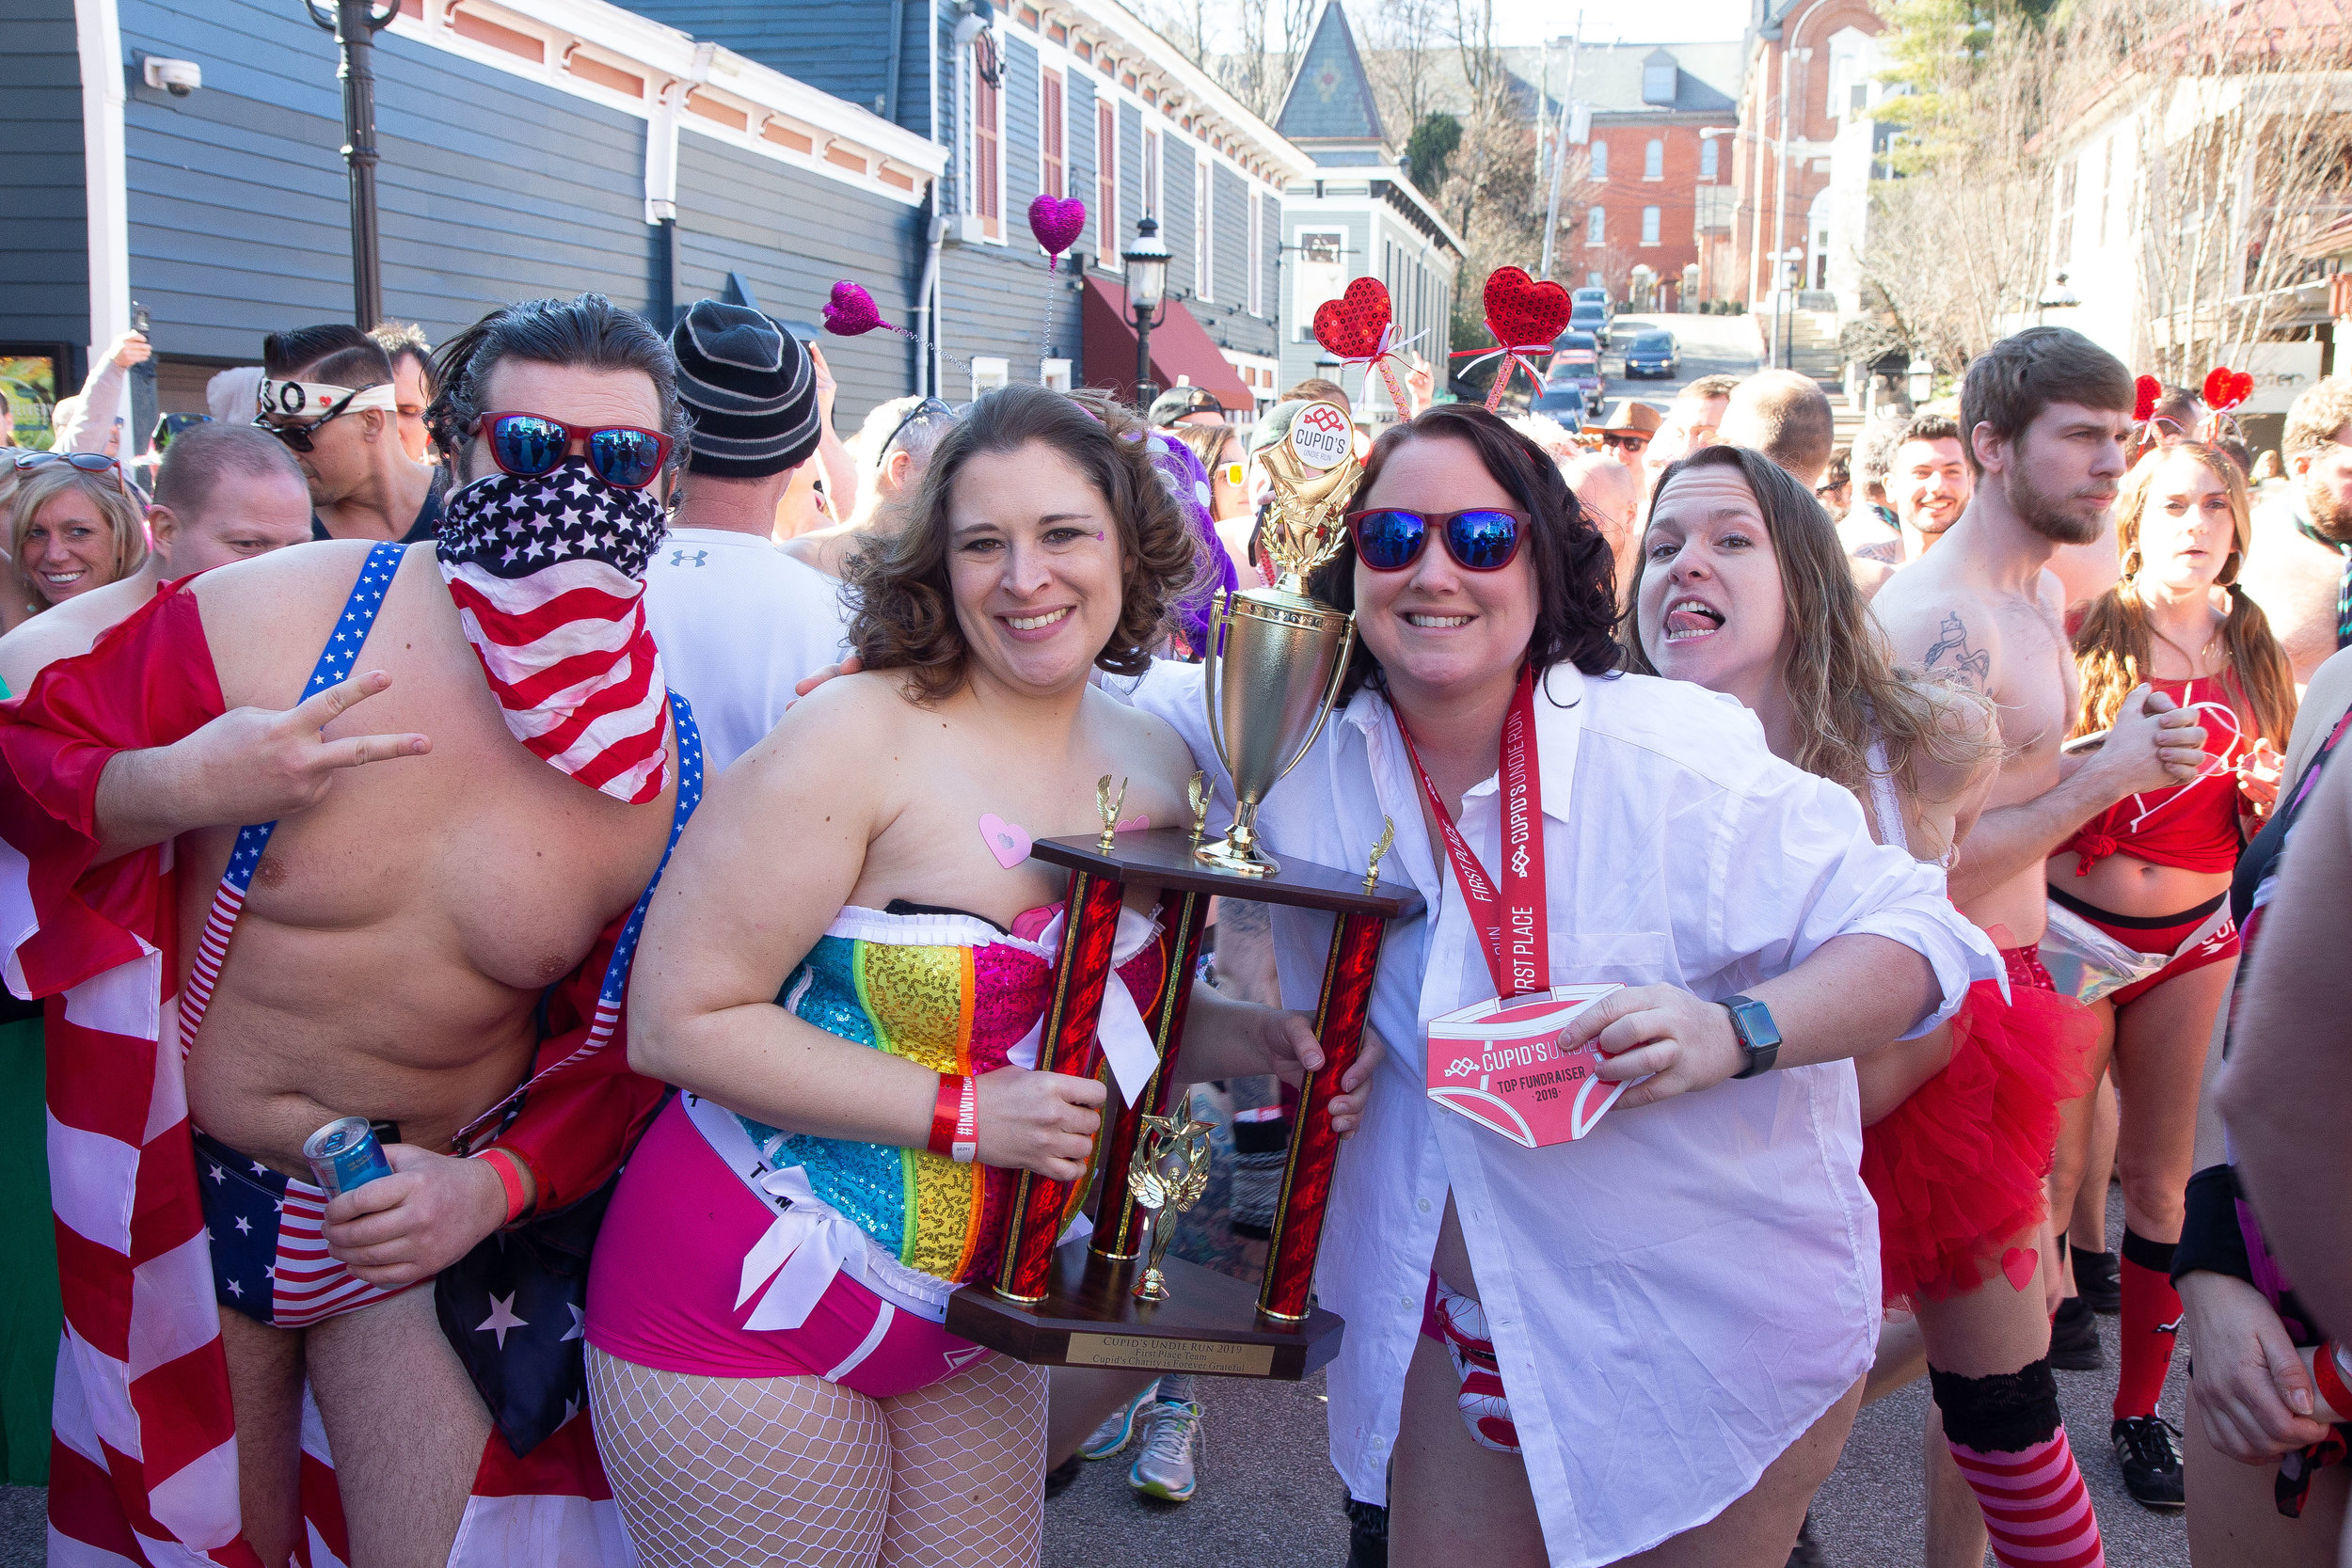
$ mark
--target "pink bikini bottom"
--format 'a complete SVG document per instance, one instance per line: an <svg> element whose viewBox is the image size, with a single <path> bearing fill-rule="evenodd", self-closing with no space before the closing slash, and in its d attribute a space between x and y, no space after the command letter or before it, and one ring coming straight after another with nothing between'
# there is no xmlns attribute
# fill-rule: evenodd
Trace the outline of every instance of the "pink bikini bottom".
<svg viewBox="0 0 2352 1568"><path fill-rule="evenodd" d="M584 1336L595 1348L617 1359L674 1373L739 1379L816 1376L877 1400L910 1393L969 1370L990 1354L913 1311L892 1305L843 1271L836 1275L800 1328L771 1331L746 1328L756 1296L736 1305L743 1259L775 1218L720 1160L686 1114L682 1099L672 1099L632 1156L629 1176L617 1189L592 1258Z"/></svg>

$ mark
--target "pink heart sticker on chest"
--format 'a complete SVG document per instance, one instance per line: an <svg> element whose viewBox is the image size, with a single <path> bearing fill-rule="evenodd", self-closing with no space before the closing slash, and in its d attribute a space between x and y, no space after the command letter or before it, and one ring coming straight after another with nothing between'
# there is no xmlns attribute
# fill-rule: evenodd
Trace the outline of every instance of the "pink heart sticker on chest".
<svg viewBox="0 0 2352 1568"><path fill-rule="evenodd" d="M978 821L980 834L999 864L1009 871L1029 857L1032 846L1031 835L1020 825L1009 823L993 813L983 815Z"/></svg>

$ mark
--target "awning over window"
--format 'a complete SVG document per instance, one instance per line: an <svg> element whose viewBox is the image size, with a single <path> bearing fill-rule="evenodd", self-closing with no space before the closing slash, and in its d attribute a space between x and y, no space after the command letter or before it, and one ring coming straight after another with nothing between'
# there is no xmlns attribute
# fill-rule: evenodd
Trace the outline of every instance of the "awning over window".
<svg viewBox="0 0 2352 1568"><path fill-rule="evenodd" d="M1184 382L1211 390L1229 412L1248 412L1255 403L1237 372L1181 301L1168 300L1162 322L1152 327L1150 340L1152 381L1164 390ZM1122 400L1133 398L1137 352L1136 334L1122 284L1087 275L1082 308L1083 385L1114 390Z"/></svg>

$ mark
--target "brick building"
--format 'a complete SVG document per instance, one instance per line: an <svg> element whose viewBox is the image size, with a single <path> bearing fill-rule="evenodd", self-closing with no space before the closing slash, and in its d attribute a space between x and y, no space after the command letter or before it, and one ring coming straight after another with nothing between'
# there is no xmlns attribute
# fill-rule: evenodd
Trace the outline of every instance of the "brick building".
<svg viewBox="0 0 2352 1568"><path fill-rule="evenodd" d="M1744 298L1752 309L1765 308L1775 287L1845 292L1844 260L1858 251L1867 204L1832 189L1835 157L1840 137L1860 141L1860 167L1842 186L1864 189L1874 147L1867 115L1878 93L1870 80L1881 59L1873 41L1886 25L1867 0L1756 0L1732 161L1736 197L1729 273L1723 296ZM1777 277L1771 261L1776 252L1786 260Z"/></svg>
<svg viewBox="0 0 2352 1568"><path fill-rule="evenodd" d="M1577 52L1573 97L1592 109L1581 228L1565 234L1558 277L1610 289L1613 297L1631 309L1673 311L1738 292L1727 282L1735 163L1730 146L1741 70L1741 44L1711 43L1582 45Z"/></svg>

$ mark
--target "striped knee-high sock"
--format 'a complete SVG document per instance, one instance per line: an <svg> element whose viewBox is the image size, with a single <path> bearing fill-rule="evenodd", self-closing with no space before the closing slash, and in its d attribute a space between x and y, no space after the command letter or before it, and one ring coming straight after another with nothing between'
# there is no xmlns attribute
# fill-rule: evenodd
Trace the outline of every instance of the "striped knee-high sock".
<svg viewBox="0 0 2352 1568"><path fill-rule="evenodd" d="M2105 1568L2103 1543L2091 1502L2060 1422L2055 1383L2045 1359L2014 1373L1970 1380L1930 1368L1935 1397L1945 1416L1947 1445L1980 1507L1995 1559L2006 1568Z"/></svg>

